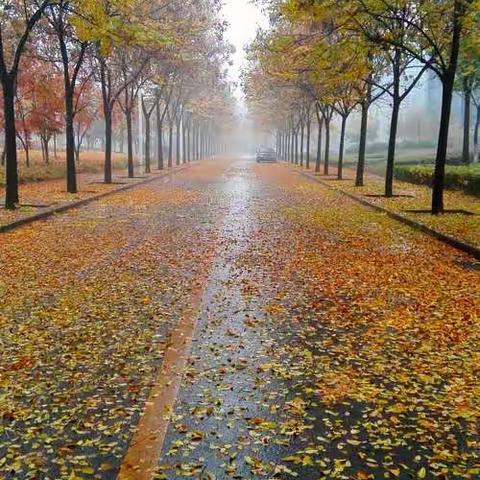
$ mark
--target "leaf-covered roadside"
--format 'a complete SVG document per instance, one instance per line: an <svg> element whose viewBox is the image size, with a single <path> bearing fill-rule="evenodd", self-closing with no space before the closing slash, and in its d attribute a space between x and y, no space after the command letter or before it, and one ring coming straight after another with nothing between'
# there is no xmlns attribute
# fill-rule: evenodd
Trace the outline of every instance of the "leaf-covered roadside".
<svg viewBox="0 0 480 480"><path fill-rule="evenodd" d="M0 479L49 478L53 479L114 478L168 343L169 333L182 315L191 315L215 243L216 223L221 213L216 207L204 208L211 203L211 191L207 188L201 193L183 177L167 185L160 181L114 196L44 222L23 228L0 238L1 303L0 326ZM196 178L208 177L208 167L201 173L189 173ZM211 168L217 174L222 171L222 165Z"/></svg>
<svg viewBox="0 0 480 480"><path fill-rule="evenodd" d="M448 205L448 211L443 215L432 216L429 212L431 189L427 186L414 184L395 180L396 193L400 196L389 198L383 197L383 178L369 173L366 177L366 185L362 187L355 187L351 181L344 180L339 181L332 177L328 178L324 177L330 185L358 196L372 203L377 204L397 213L401 214L415 221L419 221L430 227L457 238L463 241L480 247L480 199L476 196L467 194L460 191L448 190L444 192L445 200ZM346 174L349 178L353 178L355 173L347 168Z"/></svg>

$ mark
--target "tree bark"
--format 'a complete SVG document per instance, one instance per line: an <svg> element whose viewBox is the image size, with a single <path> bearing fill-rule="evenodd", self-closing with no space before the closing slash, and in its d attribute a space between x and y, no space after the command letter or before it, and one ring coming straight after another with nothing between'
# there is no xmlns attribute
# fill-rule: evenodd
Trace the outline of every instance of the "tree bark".
<svg viewBox="0 0 480 480"><path fill-rule="evenodd" d="M342 115L341 130L340 138L339 157L338 164L337 179L342 181L343 177L343 167L344 155L345 137L346 131L347 115Z"/></svg>
<svg viewBox="0 0 480 480"><path fill-rule="evenodd" d="M360 139L358 160L356 174L356 180L355 185L358 187L364 186L364 182L365 160L367 137L368 121L368 117L370 102L370 94L368 93L366 99L362 102L361 111L361 120ZM370 87L366 88L371 91Z"/></svg>
<svg viewBox="0 0 480 480"><path fill-rule="evenodd" d="M160 104L157 100L156 109L156 113L157 135L157 166L158 170L164 170L163 142L163 122L161 116L160 108Z"/></svg>
<svg viewBox="0 0 480 480"><path fill-rule="evenodd" d="M439 214L444 212L444 195L445 171L448 142L450 117L454 83L454 75L449 74L444 77L443 84L441 118L439 132L439 136L436 159L433 183L432 204L432 214Z"/></svg>
<svg viewBox="0 0 480 480"><path fill-rule="evenodd" d="M179 119L176 124L176 166L180 165L181 161L181 119Z"/></svg>
<svg viewBox="0 0 480 480"><path fill-rule="evenodd" d="M44 147L45 163L48 164L49 164L49 142L47 138L45 138L43 139Z"/></svg>
<svg viewBox="0 0 480 480"><path fill-rule="evenodd" d="M151 142L151 126L150 117L147 113L147 115L145 115L145 172L147 173L151 173L151 156L150 152Z"/></svg>
<svg viewBox="0 0 480 480"><path fill-rule="evenodd" d="M307 120L307 131L306 150L306 168L309 169L310 167L310 152L311 132L311 119L309 114L309 118Z"/></svg>
<svg viewBox="0 0 480 480"><path fill-rule="evenodd" d="M128 178L134 178L134 171L133 148L133 134L132 117L132 113L128 107L125 113L127 128L127 138L128 160Z"/></svg>
<svg viewBox="0 0 480 480"><path fill-rule="evenodd" d="M442 79L442 102L440 128L433 183L432 202L432 214L436 215L444 212L444 195L445 171L448 143L451 108L453 94L454 84L457 68L461 36L462 23L461 13L464 12L465 4L460 0L455 0L454 5L453 31L449 64Z"/></svg>
<svg viewBox="0 0 480 480"><path fill-rule="evenodd" d="M183 164L187 164L187 137L186 126L184 121L182 121L182 154Z"/></svg>
<svg viewBox="0 0 480 480"><path fill-rule="evenodd" d="M74 93L69 80L65 77L65 114L66 128L65 132L66 138L66 155L67 177L67 191L72 194L77 193L76 171L75 158L75 142L74 123L73 119L74 115L74 109L73 105L74 99Z"/></svg>
<svg viewBox="0 0 480 480"><path fill-rule="evenodd" d="M474 130L474 151L473 160L475 163L479 161L479 140L480 118L480 106L479 104L476 108L476 118Z"/></svg>
<svg viewBox="0 0 480 480"><path fill-rule="evenodd" d="M169 124L169 140L168 159L168 168L171 168L173 165L173 126L171 122Z"/></svg>
<svg viewBox="0 0 480 480"><path fill-rule="evenodd" d="M112 183L112 113L110 108L104 106L105 132L105 151L104 174L104 181L107 185Z"/></svg>
<svg viewBox="0 0 480 480"><path fill-rule="evenodd" d="M320 173L321 165L322 139L323 123L323 118L321 118L321 115L317 112L318 127L317 148L317 154L316 158L315 171L316 173Z"/></svg>
<svg viewBox="0 0 480 480"><path fill-rule="evenodd" d="M470 135L471 113L471 90L468 83L468 79L464 79L464 122L463 141L463 145L462 156L464 164L469 164L471 160L470 157Z"/></svg>
<svg viewBox="0 0 480 480"><path fill-rule="evenodd" d="M4 104L4 121L6 168L5 209L14 209L19 200L18 189L18 174L17 167L18 163L16 138L15 117L15 82L14 78L11 74L3 73L2 85Z"/></svg>
<svg viewBox="0 0 480 480"><path fill-rule="evenodd" d="M327 176L329 175L329 170L330 148L330 125L331 121L328 117L324 119L325 125L325 145L324 166L324 175Z"/></svg>
<svg viewBox="0 0 480 480"><path fill-rule="evenodd" d="M192 144L191 143L191 132L192 128L191 126L191 122L190 120L187 130L187 161L189 164L192 160L191 151Z"/></svg>
<svg viewBox="0 0 480 480"><path fill-rule="evenodd" d="M294 144L294 151L295 151L294 155L294 159L295 165L298 165L299 161L299 151L298 146L299 148L298 135L298 128L297 128L294 135L295 135Z"/></svg>
<svg viewBox="0 0 480 480"><path fill-rule="evenodd" d="M391 119L390 132L388 148L386 171L385 182L385 193L384 191L386 197L393 197L394 166L396 147L396 140L398 128L398 123L400 108L400 103L398 97L396 100L394 97Z"/></svg>
<svg viewBox="0 0 480 480"><path fill-rule="evenodd" d="M302 166L303 168L304 160L304 142L305 126L303 121L301 124L301 132L300 151L300 166Z"/></svg>

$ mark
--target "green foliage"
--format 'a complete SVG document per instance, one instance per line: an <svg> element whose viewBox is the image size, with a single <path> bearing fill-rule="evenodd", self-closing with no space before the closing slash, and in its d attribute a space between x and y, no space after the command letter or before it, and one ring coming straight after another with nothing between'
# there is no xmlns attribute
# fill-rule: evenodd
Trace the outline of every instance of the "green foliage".
<svg viewBox="0 0 480 480"><path fill-rule="evenodd" d="M445 184L446 188L456 190L462 190L470 194L480 195L480 163L472 166L446 166ZM411 183L431 186L433 182L433 166L419 165L414 166L397 166L395 169L395 175L398 180L405 181Z"/></svg>

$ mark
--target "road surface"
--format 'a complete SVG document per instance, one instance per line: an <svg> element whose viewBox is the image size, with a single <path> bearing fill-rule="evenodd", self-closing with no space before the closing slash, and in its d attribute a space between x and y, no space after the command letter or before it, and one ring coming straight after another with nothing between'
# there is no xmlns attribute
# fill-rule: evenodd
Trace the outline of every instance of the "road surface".
<svg viewBox="0 0 480 480"><path fill-rule="evenodd" d="M243 479L257 478L342 479L480 478L480 325L480 266L465 255L355 203L300 175L286 165L258 165L248 159L206 161L168 179L161 179L0 237L0 290L2 297L0 320L0 479L158 478Z"/></svg>

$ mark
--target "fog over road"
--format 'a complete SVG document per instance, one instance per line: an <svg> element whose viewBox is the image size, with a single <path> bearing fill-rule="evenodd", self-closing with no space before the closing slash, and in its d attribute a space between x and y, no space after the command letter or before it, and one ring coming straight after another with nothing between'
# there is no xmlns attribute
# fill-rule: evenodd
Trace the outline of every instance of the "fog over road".
<svg viewBox="0 0 480 480"><path fill-rule="evenodd" d="M198 162L184 171L0 236L0 290L2 294L0 325L0 479L162 478L237 479L263 478L342 479L478 478L480 474L479 392L480 313L479 272L470 258L424 235L368 209L304 177L285 164L258 165L249 157Z"/></svg>

